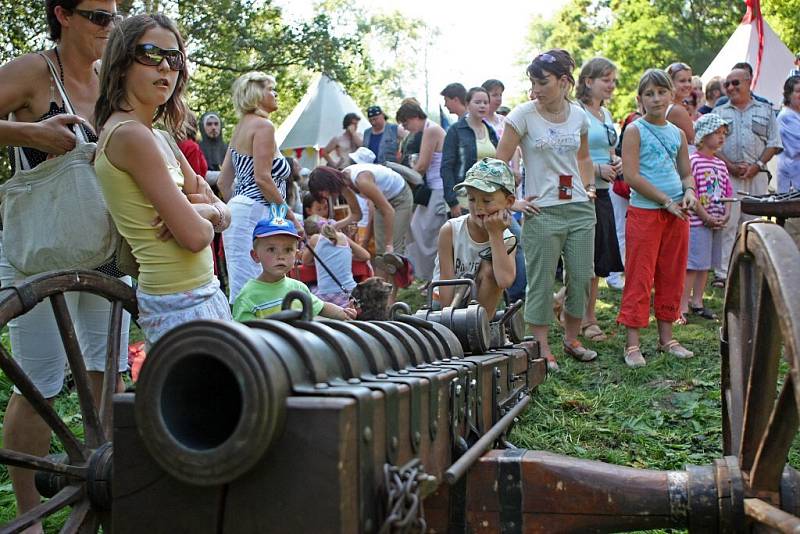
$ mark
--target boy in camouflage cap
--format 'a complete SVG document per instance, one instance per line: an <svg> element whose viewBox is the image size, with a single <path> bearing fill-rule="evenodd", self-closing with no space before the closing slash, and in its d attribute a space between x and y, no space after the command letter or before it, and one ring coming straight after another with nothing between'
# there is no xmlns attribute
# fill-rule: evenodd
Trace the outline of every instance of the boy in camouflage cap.
<svg viewBox="0 0 800 534"><path fill-rule="evenodd" d="M440 231L433 280L444 280L462 278L471 278L475 280L478 291L478 301L492 317L504 289L510 287L515 279L516 271L514 256L508 252L506 242L513 242L513 234L508 230L511 218L509 210L514 203L515 179L509 167L502 161L492 158L485 158L475 163L467 172L464 181L454 187L454 191L466 190L469 203L469 213L449 220ZM442 307L453 305L454 287L440 287L439 301ZM482 260L482 256L492 260Z"/></svg>

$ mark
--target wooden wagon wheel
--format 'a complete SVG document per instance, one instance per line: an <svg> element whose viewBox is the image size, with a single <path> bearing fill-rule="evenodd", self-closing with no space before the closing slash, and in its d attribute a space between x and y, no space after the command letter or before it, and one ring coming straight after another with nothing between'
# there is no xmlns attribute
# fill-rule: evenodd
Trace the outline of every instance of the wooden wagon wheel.
<svg viewBox="0 0 800 534"><path fill-rule="evenodd" d="M96 532L110 507L111 493L110 482L112 450L111 441L112 396L115 390L121 338L120 332L123 309L135 317L137 310L134 290L118 280L93 271L56 271L35 276L0 291L0 328L4 328L10 320L27 312L44 299L50 300L77 391L85 438L80 440L66 425L4 347L0 346L0 368L53 431L62 444L65 452L63 456L40 457L0 448L0 463L48 474L54 482L55 494L49 499L0 528L0 533L20 531L68 506L73 507L61 533ZM111 303L105 373L99 412L95 407L81 350L64 294L68 292L89 292L108 299Z"/></svg>
<svg viewBox="0 0 800 534"><path fill-rule="evenodd" d="M795 491L782 490L782 481L796 485L798 472L786 465L791 446L800 425L800 279L800 252L790 236L780 226L760 221L745 224L734 248L726 294L721 347L722 367L723 448L726 456L736 456L742 476L744 497L744 514L752 526L762 525L785 533L800 528ZM788 365L788 372L781 374L781 357Z"/></svg>

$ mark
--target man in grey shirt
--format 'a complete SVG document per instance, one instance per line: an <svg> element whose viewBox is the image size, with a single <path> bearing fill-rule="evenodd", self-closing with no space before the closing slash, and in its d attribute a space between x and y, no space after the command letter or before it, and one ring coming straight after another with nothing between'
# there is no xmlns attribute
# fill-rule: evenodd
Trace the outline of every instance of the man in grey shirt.
<svg viewBox="0 0 800 534"><path fill-rule="evenodd" d="M766 164L774 156L783 150L774 112L769 105L753 98L750 87L751 83L751 75L746 69L734 68L723 83L730 100L712 110L730 123L730 134L717 156L724 161L729 171L734 192L745 191L753 195L762 195L767 193L769 178ZM716 271L717 284L727 278L728 261L741 223L754 217L742 214L740 204L733 203L729 222L723 230L722 249L723 267Z"/></svg>

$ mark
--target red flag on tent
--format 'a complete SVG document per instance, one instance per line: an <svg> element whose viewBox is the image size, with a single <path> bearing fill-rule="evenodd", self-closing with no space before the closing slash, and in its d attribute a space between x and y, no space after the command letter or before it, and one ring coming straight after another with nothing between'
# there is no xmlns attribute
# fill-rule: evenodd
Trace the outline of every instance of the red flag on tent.
<svg viewBox="0 0 800 534"><path fill-rule="evenodd" d="M748 24L755 23L758 36L758 49L751 88L755 88L758 79L760 74L763 55L765 38L764 33L764 21L760 6L760 0L745 0L747 8L741 24Z"/></svg>

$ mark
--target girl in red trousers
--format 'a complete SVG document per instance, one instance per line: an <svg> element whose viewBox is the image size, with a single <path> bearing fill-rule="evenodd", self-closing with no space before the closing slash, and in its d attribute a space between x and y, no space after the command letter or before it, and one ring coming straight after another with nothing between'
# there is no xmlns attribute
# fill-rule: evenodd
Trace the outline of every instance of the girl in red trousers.
<svg viewBox="0 0 800 534"><path fill-rule="evenodd" d="M691 173L686 135L666 120L666 113L674 92L671 80L662 70L650 69L640 79L637 98L645 111L645 115L631 124L623 139L623 176L632 189L626 224L626 281L617 322L627 327L627 341L623 358L629 367L640 367L646 364L640 348L639 330L648 326L651 292L655 286L654 309L658 325L659 340L657 350L681 358L690 358L694 354L672 338L672 323L678 319L687 263L689 227L686 212L696 204L694 181Z"/></svg>

